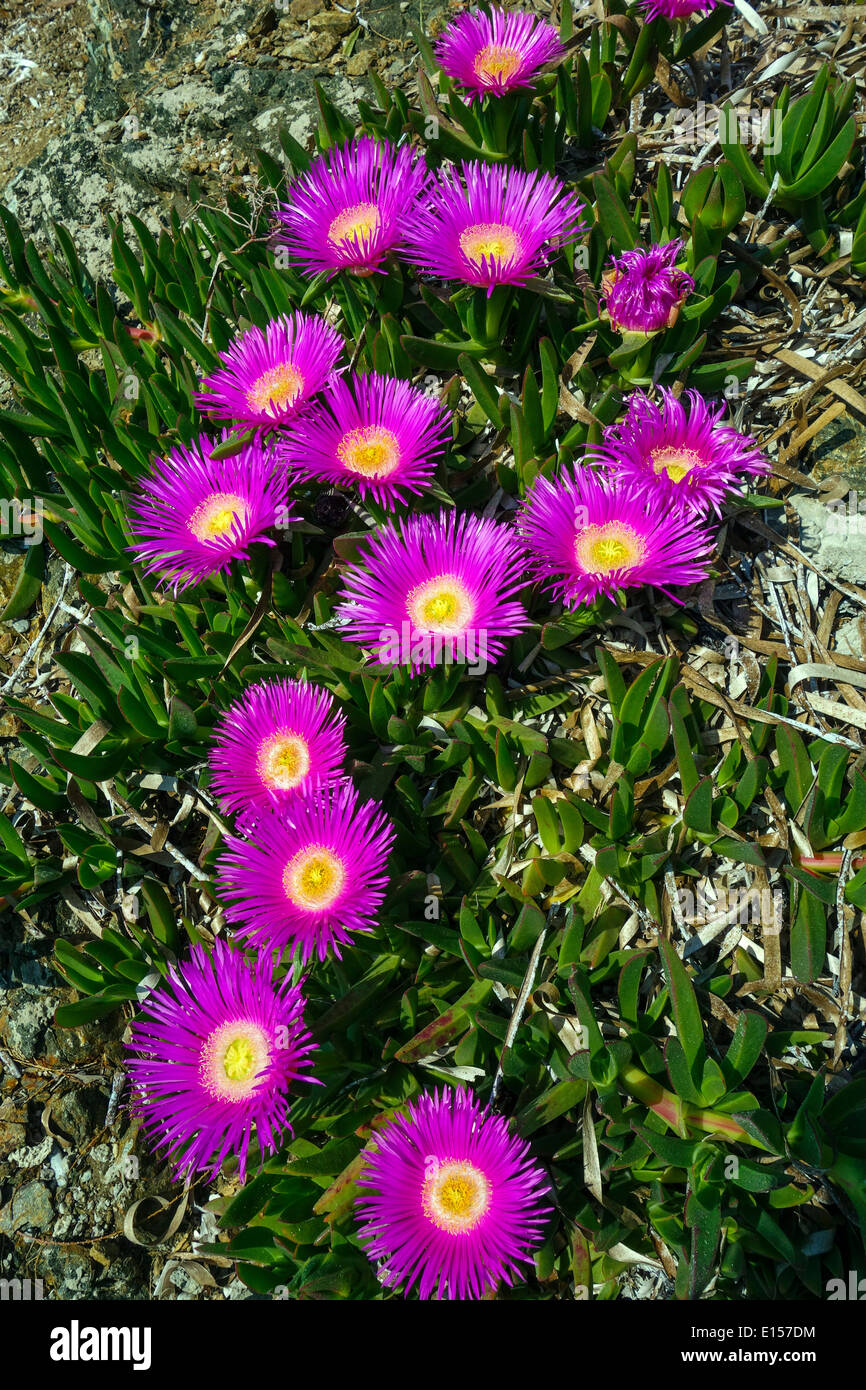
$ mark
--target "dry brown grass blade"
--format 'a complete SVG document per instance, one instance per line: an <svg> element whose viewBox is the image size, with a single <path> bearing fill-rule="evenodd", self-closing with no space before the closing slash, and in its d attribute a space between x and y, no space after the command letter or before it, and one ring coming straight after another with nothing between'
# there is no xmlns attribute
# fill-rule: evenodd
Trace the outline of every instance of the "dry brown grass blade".
<svg viewBox="0 0 866 1390"><path fill-rule="evenodd" d="M842 363L830 368L822 368L813 361L792 350L781 348L775 351L773 355L780 362L812 380L815 384L811 393L805 393L808 397L821 387L825 386L851 407L866 417L866 399L846 381L839 381L835 379L844 372L851 369L851 364Z"/></svg>

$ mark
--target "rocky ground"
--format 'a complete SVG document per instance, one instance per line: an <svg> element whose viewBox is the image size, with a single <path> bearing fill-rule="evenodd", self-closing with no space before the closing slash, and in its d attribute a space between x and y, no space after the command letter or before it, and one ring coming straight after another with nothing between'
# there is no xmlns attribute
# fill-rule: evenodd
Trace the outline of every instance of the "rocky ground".
<svg viewBox="0 0 866 1390"><path fill-rule="evenodd" d="M277 130L282 123L303 145L317 120L313 83L317 80L348 113L369 87L365 76L373 68L388 82L402 80L417 58L408 30L409 0L339 4L323 0L284 0L243 4L201 0L44 0L34 21L33 6L21 0L0 2L0 134L0 191L5 202L30 233L48 237L53 219L72 227L80 253L93 274L108 275L111 267L103 218L134 212L153 228L171 204L188 211L187 190L192 177L217 198L227 183L253 180L257 147L280 158ZM429 29L446 5L422 5L422 22ZM411 19L418 23L419 11L412 5Z"/></svg>

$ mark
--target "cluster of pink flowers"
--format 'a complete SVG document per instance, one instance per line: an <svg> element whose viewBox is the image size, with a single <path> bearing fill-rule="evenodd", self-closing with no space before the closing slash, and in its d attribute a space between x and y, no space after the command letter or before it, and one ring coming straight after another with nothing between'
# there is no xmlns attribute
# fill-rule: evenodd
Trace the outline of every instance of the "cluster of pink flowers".
<svg viewBox="0 0 866 1390"><path fill-rule="evenodd" d="M467 657L470 637L495 661L530 621L520 593L535 581L568 609L645 584L667 592L706 578L714 542L709 522L731 492L770 467L750 439L722 422L723 410L694 393L631 394L625 415L579 463L536 481L511 523L426 506L453 426L438 400L405 380L339 370L344 339L324 318L298 311L238 335L195 397L201 412L234 428L172 449L144 478L130 508L132 553L176 595L246 562L301 516L298 489L310 484L355 488L360 500L398 515L373 528L344 573L337 611L341 637L413 672ZM262 1156L276 1151L290 1125L289 1091L312 1077L315 1043L303 1020L305 983L286 972L286 955L305 967L373 930L387 890L394 831L378 803L361 800L347 771L346 721L329 690L294 679L253 683L220 714L209 752L210 785L224 813L236 819L217 864L217 892L240 949L197 947L146 1000L130 1041L130 1069L146 1132L173 1159L176 1175L216 1174L227 1155L237 1155L242 1181L254 1135ZM278 214L279 235L305 273L374 275L393 253L431 275L487 289L526 283L583 230L581 203L550 176L470 162L432 177L415 153L363 137L315 160ZM420 1297L477 1297L516 1276L540 1242L550 1210L550 1182L523 1142L466 1090L423 1094L379 1131L360 1182L361 1235L385 1285L418 1286ZM564 55L555 29L531 15L465 13L446 30L435 49L444 70L475 99L500 98ZM616 330L649 335L671 326L694 283L676 264L680 242L616 257L603 280L604 312ZM712 6L714 0L644 0L655 13L673 18Z"/></svg>
<svg viewBox="0 0 866 1390"><path fill-rule="evenodd" d="M406 147L395 150L365 135L317 158L291 189L291 202L278 207L274 234L307 276L325 272L329 278L342 271L364 277L383 272L388 256L398 256L425 274L485 288L489 295L498 284L521 285L545 270L557 253L584 232L583 204L554 176L473 160L431 175L421 157Z"/></svg>

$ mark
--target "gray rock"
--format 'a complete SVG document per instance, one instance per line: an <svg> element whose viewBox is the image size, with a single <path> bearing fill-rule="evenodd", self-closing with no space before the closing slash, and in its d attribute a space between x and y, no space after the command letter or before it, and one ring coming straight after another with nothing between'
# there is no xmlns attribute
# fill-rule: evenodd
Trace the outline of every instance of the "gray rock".
<svg viewBox="0 0 866 1390"><path fill-rule="evenodd" d="M840 652L862 660L866 655L866 619L862 616L855 616L839 626L836 631L836 649Z"/></svg>
<svg viewBox="0 0 866 1390"><path fill-rule="evenodd" d="M54 1298L60 1300L87 1298L91 1296L95 1277L94 1263L81 1251L67 1248L46 1247L40 1261L40 1271ZM59 1220L55 1230L61 1226Z"/></svg>
<svg viewBox="0 0 866 1390"><path fill-rule="evenodd" d="M55 1141L48 1135L40 1143L34 1146L22 1146L10 1152L8 1156L9 1162L20 1168L25 1169L41 1165L49 1158Z"/></svg>
<svg viewBox="0 0 866 1390"><path fill-rule="evenodd" d="M241 175L254 173L257 146L280 158L277 131L282 120L301 143L306 143L318 118L312 78L318 75L331 96L352 116L366 87L315 68L298 73L268 49L281 34L278 21L288 16L260 4L225 7L209 0L143 8L138 0L88 0L90 60L82 94L70 91L67 127L0 190L0 198L39 245L51 244L53 220L62 221L70 231L89 274L110 284L112 269L106 214L118 219L134 212L156 234L174 204L187 211L186 191L193 174L211 199L221 200L225 173L234 166ZM313 44L312 60L323 56L354 20L338 11L325 11L320 0L310 0L310 14L294 17L291 27L297 42ZM317 28L307 28L311 13L317 19Z"/></svg>
<svg viewBox="0 0 866 1390"><path fill-rule="evenodd" d="M51 1172L51 1177L58 1188L66 1187L68 1179L69 1159L67 1155L58 1150L52 1154L48 1166Z"/></svg>
<svg viewBox="0 0 866 1390"><path fill-rule="evenodd" d="M800 548L817 565L832 575L859 585L866 583L866 514L851 509L848 498L832 502L823 501L810 494L792 493L788 500L799 516L801 525Z"/></svg>
<svg viewBox="0 0 866 1390"><path fill-rule="evenodd" d="M94 1292L94 1296L107 1299L141 1299L149 1296L147 1268L143 1260L137 1261L131 1257L106 1251L110 1256L110 1263L100 1276Z"/></svg>
<svg viewBox="0 0 866 1390"><path fill-rule="evenodd" d="M54 1215L50 1194L42 1182L33 1181L22 1186L0 1212L0 1234L11 1235L21 1229L43 1230L50 1226Z"/></svg>
<svg viewBox="0 0 866 1390"><path fill-rule="evenodd" d="M200 1285L183 1268L177 1268L170 1273L169 1279L173 1286L178 1289L181 1298L196 1298L200 1292Z"/></svg>
<svg viewBox="0 0 866 1390"><path fill-rule="evenodd" d="M51 1113L52 1127L71 1138L77 1147L83 1147L104 1120L106 1103L104 1094L94 1088L83 1088L66 1093L54 1102Z"/></svg>
<svg viewBox="0 0 866 1390"><path fill-rule="evenodd" d="M24 1143L26 1136L26 1130L25 1125L11 1121L0 1120L0 1154L7 1154L11 1156L12 1152L18 1150Z"/></svg>
<svg viewBox="0 0 866 1390"><path fill-rule="evenodd" d="M157 214L165 201L156 194L144 198L130 166L126 173L110 164L107 157L117 146L106 151L101 141L92 132L81 131L65 135L49 142L38 158L11 181L3 192L3 201L26 229L47 238L51 220L61 221L72 231L80 257L91 276L111 281L112 263L106 218L109 211L114 218L133 212L156 234L161 229Z"/></svg>
<svg viewBox="0 0 866 1390"><path fill-rule="evenodd" d="M5 1014L5 1037L10 1049L26 1058L38 1058L41 1054L46 1030L54 1016L55 1002L51 994L40 993L31 986L25 985L8 993Z"/></svg>

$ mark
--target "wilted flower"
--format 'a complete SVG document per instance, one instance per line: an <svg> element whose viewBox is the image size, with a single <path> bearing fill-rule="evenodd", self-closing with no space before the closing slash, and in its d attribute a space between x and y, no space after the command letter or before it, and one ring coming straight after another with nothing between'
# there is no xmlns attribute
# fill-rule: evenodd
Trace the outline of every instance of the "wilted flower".
<svg viewBox="0 0 866 1390"><path fill-rule="evenodd" d="M600 594L613 598L618 590L648 584L668 592L667 586L691 584L707 578L712 542L690 509L674 506L661 496L652 496L634 483L609 478L591 467L578 465L553 481L539 476L523 507L519 528L532 557L535 574L569 608L593 602Z"/></svg>
<svg viewBox="0 0 866 1390"><path fill-rule="evenodd" d="M309 276L328 271L329 277L341 270L367 276L380 267L389 252L401 249L405 224L430 174L422 158L408 146L397 147L363 136L314 159L309 169L290 187L291 202L280 204L276 214L278 222L277 240L286 246Z"/></svg>
<svg viewBox="0 0 866 1390"><path fill-rule="evenodd" d="M602 292L606 302L606 312L613 327L622 332L651 333L673 325L685 300L694 288L694 281L688 273L675 268L675 262L683 247L682 241L675 240L665 244L625 251L618 257L612 257L613 269L606 271L602 279Z"/></svg>
<svg viewBox="0 0 866 1390"><path fill-rule="evenodd" d="M249 839L227 837L226 850L218 863L218 889L228 921L239 924L235 937L265 950L296 950L304 960L315 954L322 960L330 947L340 959L340 946L350 940L352 933L371 931L388 882L386 866L395 833L376 802L361 802L350 782L329 789L321 788L286 803L279 811L262 815Z"/></svg>
<svg viewBox="0 0 866 1390"><path fill-rule="evenodd" d="M286 482L282 469L277 474L273 456L258 444L249 444L230 457L216 460L209 457L215 442L202 434L194 445L173 447L167 459L156 459L150 476L139 481L140 492L130 505L130 532L133 543L127 547L144 566L147 574L158 572L162 581L176 593L230 567L233 559L249 560L252 543L276 544L265 532L276 525L284 527L298 518L289 514ZM223 443L230 432L222 431Z"/></svg>
<svg viewBox="0 0 866 1390"><path fill-rule="evenodd" d="M196 404L214 417L231 420L265 430L291 422L328 381L343 347L341 335L320 317L298 311L270 321L264 331L256 326L251 327L219 355L226 366L202 380L206 390L196 394Z"/></svg>
<svg viewBox="0 0 866 1390"><path fill-rule="evenodd" d="M604 429L603 444L593 453L625 482L634 482L671 504L684 503L698 511L714 510L718 514L728 493L739 486L745 477L769 473L770 464L752 439L719 422L724 413L724 404L711 405L696 391L685 392L685 404L663 387L661 407L639 391L630 396L625 419Z"/></svg>
<svg viewBox="0 0 866 1390"><path fill-rule="evenodd" d="M379 662L407 665L414 671L441 661L499 659L508 639L529 625L525 609L511 596L526 583L525 557L512 529L486 518L442 512L434 516L414 516L379 528L359 546L359 563L350 565L345 572L342 600L335 611L348 620L339 635L376 651Z"/></svg>
<svg viewBox="0 0 866 1390"><path fill-rule="evenodd" d="M496 285L522 285L546 269L552 256L566 243L575 239L585 228L582 219L583 205L558 179L539 171L528 173L516 168L474 161L461 163L459 174L450 166L440 170L436 181L431 184L407 232L405 257L428 274L487 288L489 295Z"/></svg>
<svg viewBox="0 0 866 1390"><path fill-rule="evenodd" d="M376 1150L369 1158L357 1185L371 1190L356 1200L369 1259L385 1262L378 1275L387 1286L404 1285L406 1293L417 1283L420 1298L475 1299L524 1275L521 1266L531 1263L531 1254L541 1243L541 1232L550 1211L550 1185L542 1168L530 1156L528 1142L509 1133L507 1120L484 1109L470 1091L424 1094L375 1135Z"/></svg>
<svg viewBox="0 0 866 1390"><path fill-rule="evenodd" d="M213 775L213 789L229 813L272 809L290 797L308 792L316 783L329 784L339 777L346 750L344 740L345 716L335 713L333 696L326 689L287 679L260 682L248 688L222 716L214 730L209 760Z"/></svg>
<svg viewBox="0 0 866 1390"><path fill-rule="evenodd" d="M289 1092L294 1082L308 1082L314 1044L302 1018L304 1003L300 985L293 985L289 976L276 983L270 958L262 955L255 963L217 939L212 956L200 945L193 945L189 960L169 968L167 978L146 998L127 1044L135 1107L143 1118L142 1130L173 1162L175 1176L205 1172L213 1178L228 1155L238 1156L241 1181L245 1178L248 1151L253 1132L263 1153L275 1152L289 1126Z"/></svg>
<svg viewBox="0 0 866 1390"><path fill-rule="evenodd" d="M339 484L353 484L387 508L408 501L410 494L420 494L433 478L436 457L441 454L450 432L450 419L439 402L405 381L373 373L337 380L292 432L285 445L285 460L296 476Z"/></svg>
<svg viewBox="0 0 866 1390"><path fill-rule="evenodd" d="M467 90L470 102L487 94L500 96L516 88L527 88L542 67L563 57L565 50L553 25L533 14L494 8L489 12L471 11L460 15L447 26L435 44L435 57L445 73Z"/></svg>

